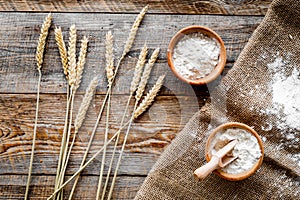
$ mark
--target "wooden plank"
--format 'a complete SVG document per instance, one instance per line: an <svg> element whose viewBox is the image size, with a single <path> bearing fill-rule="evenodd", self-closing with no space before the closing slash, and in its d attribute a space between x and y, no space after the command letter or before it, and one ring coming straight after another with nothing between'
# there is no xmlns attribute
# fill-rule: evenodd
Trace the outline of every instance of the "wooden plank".
<svg viewBox="0 0 300 200"><path fill-rule="evenodd" d="M27 176L23 175L0 175L0 200L8 200L6 199L14 200L19 200L24 199L25 188L26 184ZM143 182L146 177L138 177L118 176L116 182L115 188L114 190L112 199L133 199ZM29 196L31 200L36 200L47 199L48 195L49 197L53 191L54 183L55 176L37 176L33 175L32 180ZM82 199L89 200L94 200L96 195L97 188L98 178L97 176L83 176L80 180L76 191L74 195L74 200L78 200ZM65 190L65 194L67 197L71 189L71 185L67 185Z"/></svg>
<svg viewBox="0 0 300 200"><path fill-rule="evenodd" d="M259 1L247 0L232 1L224 0L216 0L212 1L202 0L197 1L185 0L164 0L166 1L158 0L151 1L135 0L128 1L118 0L113 0L105 1L101 0L85 1L75 1L63 0L59 1L33 0L10 0L12 1L0 0L0 11L19 11L34 12L38 11L49 12L91 12L128 13L138 13L145 5L149 4L151 13L159 13L204 14L213 14L236 15L264 15L269 7L271 0L263 0Z"/></svg>
<svg viewBox="0 0 300 200"><path fill-rule="evenodd" d="M144 20L138 33L134 46L122 65L116 82L117 86L113 91L117 94L127 94L134 66L142 46L146 41L152 52L154 48L161 48L158 63L153 70L150 79L150 84L153 84L159 75L166 73L165 89L163 90L162 94L190 95L192 90L190 86L178 80L169 70L166 59L166 53L169 41L176 32L182 28L189 25L201 25L209 27L218 32L225 42L227 49L228 69L236 59L252 33L262 20L262 17L234 16L222 17L224 16L200 15L147 15ZM68 37L68 27L72 24L77 24L79 37L80 39L84 35L89 36L90 41L86 67L83 77L82 86L78 92L83 92L88 84L92 77L97 76L101 79L101 85L98 93L103 94L106 90L106 82L104 70L105 63L104 56L104 38L107 31L112 30L115 37L116 55L120 55L123 49L124 44L136 15L128 14L106 14L92 13L88 14L82 13L54 13L54 24L51 29L45 56L45 63L42 69L43 76L42 80L41 89L42 93L65 93L65 81L60 61L58 51L54 39L54 26L61 26L64 32L65 37ZM43 13L0 13L0 22L2 26L0 33L0 93L36 93L37 74L35 60L35 51L41 24L45 16Z"/></svg>
<svg viewBox="0 0 300 200"><path fill-rule="evenodd" d="M135 175L146 175L160 154L182 128L190 118L204 103L199 104L196 96L158 96L151 108L138 119L134 123L127 141L127 146L123 161L120 170L120 174ZM35 107L35 95L28 95L20 94L14 95L2 94L0 97L0 159L1 161L0 174L27 174L28 169L34 123ZM41 95L40 102L36 148L33 171L34 174L55 174L60 146L64 123L64 109L66 100L65 95L51 95ZM68 174L74 173L80 165L82 156L88 143L89 137L87 133L92 131L97 116L104 97L103 95L97 95L93 101L76 141L68 170ZM110 115L110 128L109 133L111 137L118 129L128 97L123 95L119 96L112 96L112 107ZM102 121L98 127L90 155L96 152L103 144L105 128L104 121L105 112ZM101 155L85 172L85 174L95 175L99 174ZM82 94L75 97L74 112L76 114L82 99ZM111 155L112 151L112 146L110 146L107 154ZM119 145L119 148L123 139L123 133ZM129 107L132 109L134 101ZM129 116L130 112L126 114Z"/></svg>

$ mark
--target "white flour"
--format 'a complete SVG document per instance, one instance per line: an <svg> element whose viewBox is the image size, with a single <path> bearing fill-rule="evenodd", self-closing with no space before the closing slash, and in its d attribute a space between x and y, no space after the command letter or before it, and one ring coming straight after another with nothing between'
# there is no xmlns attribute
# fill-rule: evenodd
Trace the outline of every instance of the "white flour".
<svg viewBox="0 0 300 200"><path fill-rule="evenodd" d="M281 122L277 123L277 128L284 129L290 128L300 130L300 73L295 67L290 75L286 75L283 68L284 64L282 58L276 58L273 63L268 64L268 68L271 72L275 73L273 77L272 81L270 85L270 89L272 90L273 98L273 109L269 111L274 113L272 114L276 114L282 112L284 116L282 117ZM293 137L292 135L287 137Z"/></svg>
<svg viewBox="0 0 300 200"><path fill-rule="evenodd" d="M196 80L208 75L211 71L215 68L219 61L220 50L220 46L216 39L207 36L201 33L195 33L189 34L184 36L177 44L174 49L173 58L174 65L177 72L182 76L188 79L192 80Z"/></svg>
<svg viewBox="0 0 300 200"><path fill-rule="evenodd" d="M212 154L214 154L223 147L231 140L237 139L238 142L234 148L232 152L232 156L237 156L238 158L234 161L223 168L221 170L227 173L233 174L237 174L245 172L250 170L257 162L261 156L261 150L258 142L256 137L252 134L243 129L235 128L231 128L223 132L217 133L214 138L211 144Z"/></svg>
<svg viewBox="0 0 300 200"><path fill-rule="evenodd" d="M274 128L278 130L277 138L278 136L281 140L280 148L289 147L287 148L299 149L300 135L299 133L300 129L300 70L296 67L290 68L292 66L280 56L276 56L275 60L267 65L269 72L271 76L271 80L269 84L269 89L272 95L272 104L266 109L260 111L264 114L273 115L276 119L275 125L268 122L262 127L263 130L268 131ZM288 68L292 70L288 74L286 71ZM298 157L297 163L300 167L300 161ZM294 160L297 160L295 157Z"/></svg>

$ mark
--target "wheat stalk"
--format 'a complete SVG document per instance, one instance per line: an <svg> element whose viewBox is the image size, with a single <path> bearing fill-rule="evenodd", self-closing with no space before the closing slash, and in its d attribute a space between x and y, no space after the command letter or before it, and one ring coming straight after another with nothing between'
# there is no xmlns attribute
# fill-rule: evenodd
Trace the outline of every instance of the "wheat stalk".
<svg viewBox="0 0 300 200"><path fill-rule="evenodd" d="M120 153L118 161L116 167L113 179L111 185L108 197L108 200L110 200L112 196L113 191L118 171L121 161L124 150L131 126L133 119L135 119L140 115L151 105L160 89L163 83L163 82L165 75L161 75L163 76L160 76L156 83L151 90L150 90L145 98L139 106L137 109L138 99L136 102L133 111L132 116L129 123L123 142Z"/></svg>
<svg viewBox="0 0 300 200"><path fill-rule="evenodd" d="M106 121L104 144L107 142L108 136L110 108L111 100L111 89L114 77L114 64L113 45L113 36L110 30L106 35L106 55L105 53L106 61L106 73L108 81L109 92L108 95L107 108ZM96 200L99 200L102 184L103 175L104 171L104 167L106 156L106 148L104 148L103 152L101 165L99 177L98 186L96 196Z"/></svg>
<svg viewBox="0 0 300 200"><path fill-rule="evenodd" d="M42 76L41 72L41 68L43 63L43 60L45 45L49 30L52 20L52 16L50 12L47 17L45 19L42 26L36 51L36 55L37 67L39 74L37 90L36 109L33 136L31 154L29 168L28 177L27 181L25 194L24 199L27 200L28 196L29 188L31 179L31 175L33 162L35 148L35 144L37 132L37 124L38 116L39 104L40 88L41 76Z"/></svg>
<svg viewBox="0 0 300 200"><path fill-rule="evenodd" d="M122 56L123 57L129 52L133 44L138 28L141 22L144 17L144 16L148 9L148 5L144 7L139 14L135 20L134 24L133 24L128 38L125 45Z"/></svg>
<svg viewBox="0 0 300 200"><path fill-rule="evenodd" d="M66 137L68 124L69 108L70 104L69 99L69 85L67 85L67 101L66 112L65 121L62 139L61 141L61 145L58 163L56 175L55 184L55 189L57 189L59 176L61 169L62 160L64 149L66 145L65 143L66 141ZM64 73L66 78L67 81L68 79L68 58L67 51L65 46L65 42L64 42L62 33L61 28L56 28L55 31L55 37L56 43L58 47L60 55Z"/></svg>
<svg viewBox="0 0 300 200"><path fill-rule="evenodd" d="M146 96L134 112L134 119L136 119L151 105L154 100L154 99L161 88L165 77L165 75L161 75L158 79L156 83L152 88L147 94Z"/></svg>
<svg viewBox="0 0 300 200"><path fill-rule="evenodd" d="M68 50L68 54L69 66L68 71L69 85L73 88L76 81L77 74L76 67L76 42L77 38L76 29L75 25L72 25L70 28L69 45Z"/></svg>
<svg viewBox="0 0 300 200"><path fill-rule="evenodd" d="M80 85L82 77L82 72L83 74L84 67L86 60L87 49L88 45L88 40L85 36L81 42L81 47L79 56L77 64L76 73L76 80L74 86L74 90L77 90Z"/></svg>
<svg viewBox="0 0 300 200"><path fill-rule="evenodd" d="M124 122L125 118L129 105L131 99L139 83L142 73L148 50L147 46L145 45L144 45L140 53L139 58L136 65L133 77L131 84L130 91L130 95L129 95L127 103L121 120L120 127L122 127ZM110 162L109 167L107 174L105 183L102 194L101 199L102 200L104 199L107 186L108 186L108 184L110 173L112 169L113 160L115 155L116 150L119 139L120 134L118 134L116 139L115 142L113 151ZM97 198L99 195L98 193Z"/></svg>
<svg viewBox="0 0 300 200"><path fill-rule="evenodd" d="M113 40L113 36L110 30L106 35L106 43L105 41L106 47L106 51L105 55L106 61L106 73L108 81L108 85L111 85L112 83L113 78L114 74L114 55Z"/></svg>
<svg viewBox="0 0 300 200"><path fill-rule="evenodd" d="M55 28L55 37L56 43L58 47L60 55L63 68L65 76L68 81L68 57L66 48L65 43L63 37L61 28L59 27L60 28Z"/></svg>
<svg viewBox="0 0 300 200"><path fill-rule="evenodd" d="M137 89L135 97L136 101L138 102L141 98L145 89L147 83L153 66L154 66L154 62L155 63L159 53L159 48L157 48L152 54L150 59L145 67L143 74L141 78L141 80Z"/></svg>

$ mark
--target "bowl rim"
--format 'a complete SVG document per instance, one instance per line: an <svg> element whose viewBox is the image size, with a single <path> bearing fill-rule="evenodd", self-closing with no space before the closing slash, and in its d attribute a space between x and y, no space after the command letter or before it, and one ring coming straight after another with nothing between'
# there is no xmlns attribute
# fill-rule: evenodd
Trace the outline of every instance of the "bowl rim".
<svg viewBox="0 0 300 200"><path fill-rule="evenodd" d="M223 41L219 35L214 31L208 27L196 25L191 25L193 26L188 26L178 31L172 38L169 44L167 51L167 58L168 64L173 73L180 79L183 81L188 83L192 85L204 85L211 82L217 78L222 72L224 69L226 62L226 49ZM194 32L199 32L203 33L208 36L211 37L215 38L220 45L220 53L219 62L215 68L206 76L202 78L195 80L191 80L186 78L179 74L175 68L175 67L172 60L174 49L177 44L184 35L191 33L196 33Z"/></svg>
<svg viewBox="0 0 300 200"><path fill-rule="evenodd" d="M212 140L216 134L220 132L221 130L225 130L231 128L239 128L243 129L252 134L256 137L260 147L261 151L261 156L259 159L252 168L248 171L242 173L236 174L231 174L224 172L219 169L213 172L222 178L223 178L227 180L234 181L238 181L243 180L249 177L255 173L260 167L263 161L264 155L264 150L263 143L260 137L256 131L247 125L242 123L236 122L229 122L219 126L212 131L207 140L205 148L205 155L207 162L209 162L211 158L210 147Z"/></svg>

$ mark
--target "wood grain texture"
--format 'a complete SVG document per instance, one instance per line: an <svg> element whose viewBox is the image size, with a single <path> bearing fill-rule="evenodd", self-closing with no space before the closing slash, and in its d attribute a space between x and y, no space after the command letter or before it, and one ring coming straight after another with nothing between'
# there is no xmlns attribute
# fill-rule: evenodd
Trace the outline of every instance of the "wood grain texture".
<svg viewBox="0 0 300 200"><path fill-rule="evenodd" d="M0 175L0 200L19 200L23 199L25 188L27 176L21 175ZM144 179L144 177L119 176L116 181L115 189L113 195L112 199L133 199L136 193L142 184ZM38 176L32 175L32 182L29 195L31 200L37 200L46 199L53 191L55 176ZM94 200L96 194L97 188L98 176L83 176L80 180L78 186L77 191L74 196L73 200ZM70 191L70 184L66 188L66 195L68 195L68 191Z"/></svg>
<svg viewBox="0 0 300 200"><path fill-rule="evenodd" d="M160 1L156 0L150 1L74 1L16 0L0 1L0 11L34 11L32 12L0 12L0 83L0 199L23 199L26 183L34 122L37 75L35 60L35 51L40 28L46 13L39 13L35 11L54 12L54 18L47 44L45 55L45 63L42 69L43 76L42 81L36 150L33 166L33 177L30 189L30 199L45 199L53 190L54 181L62 131L63 129L66 85L57 47L54 40L54 26L61 26L65 38L68 38L68 29L72 24L76 24L80 40L86 34L90 41L88 51L86 68L83 75L83 81L75 101L75 114L78 109L86 87L94 76L98 76L101 80L96 95L88 112L87 117L76 141L67 171L68 176L72 174L77 170L87 143L106 90L105 64L104 55L105 50L104 41L106 32L112 29L115 40L116 55L120 55L124 44L136 15L146 3L150 4L150 13L145 18L137 35L136 42L121 66L114 91L112 112L110 118L110 138L117 129L127 98L130 82L139 52L146 41L152 52L155 48L160 47L162 51L151 75L147 91L155 82L159 75L166 73L166 81L160 94L153 106L134 123L119 172L113 199L133 199L140 186L151 168L161 153L182 128L187 121L205 102L209 96L209 92L218 82L205 87L192 87L178 80L169 70L166 59L166 53L169 41L176 32L187 25L202 25L207 26L218 32L225 42L227 49L227 63L225 73L230 69L252 33L262 20L262 16L230 16L231 15L264 15L270 1L242 0L237 1L225 0L203 1L174 0ZM74 199L95 199L101 156L84 171ZM103 145L104 125L102 121L98 129L89 157ZM229 16L209 15L182 15L177 13L190 14L223 14ZM112 152L111 145L108 149L108 157ZM107 169L108 158L105 169L105 174Z"/></svg>
<svg viewBox="0 0 300 200"><path fill-rule="evenodd" d="M50 12L94 12L133 13L138 13L147 3L150 7L149 13L160 13L193 14L213 14L236 15L264 15L266 12L268 7L272 0L213 0L215 1L203 0L194 1L188 0L167 0L163 1L159 0L132 0L128 1L124 0L85 0L81 1L69 0L53 1L43 0L0 0L0 11L30 11L34 12L39 11Z"/></svg>
<svg viewBox="0 0 300 200"><path fill-rule="evenodd" d="M160 154L182 128L189 119L199 108L197 98L192 96L159 96L156 100L152 107L138 119L134 123L127 141L126 152L120 169L118 174L137 175L146 175ZM6 95L0 95L0 108L1 112L0 121L0 155L1 165L0 174L27 174L29 158L31 149L32 135L34 123L35 105L34 107L35 95ZM57 163L52 161L58 160L61 137L63 131L64 119L65 95L49 95L41 95L39 114L35 157L33 167L33 174L40 174L38 173L53 175L56 173L56 167ZM67 173L72 174L77 170L80 163L89 139L88 133L91 132L104 97L103 95L97 95L90 108L83 126L80 130L73 151L69 167ZM110 125L109 136L112 136L118 129L125 106L127 102L127 96L112 96L112 105L117 105L112 107L110 117ZM103 120L98 127L90 155L94 153L103 146L105 128L104 124L105 114L104 112ZM98 175L99 171L101 156L85 171L85 174L94 175ZM82 99L82 95L77 95L75 103L74 113L77 113L80 103ZM108 155L111 155L113 148L111 144L108 149ZM123 133L119 142L121 147L123 140ZM133 101L129 107L133 108ZM109 163L109 159L107 159L107 166ZM126 113L129 117L130 112Z"/></svg>
<svg viewBox="0 0 300 200"><path fill-rule="evenodd" d="M135 64L142 46L146 42L151 50L149 54L157 47L161 48L157 64L155 65L148 84L153 85L160 74L166 73L166 80L162 94L167 95L175 94L178 95L190 95L192 90L190 86L178 80L169 69L166 59L166 54L169 42L173 35L182 28L191 25L201 25L209 27L216 31L223 39L227 48L227 68L230 68L247 42L252 33L262 20L262 17L249 17L197 15L146 15L137 35L136 41L132 49L121 66L114 91L115 94L124 94L129 92L130 81L133 74ZM60 61L58 50L54 38L54 26L61 26L64 33L65 38L68 38L68 30L71 24L76 24L80 40L86 34L89 38L89 43L86 67L84 71L82 85L78 90L83 93L89 82L94 76L98 76L101 81L98 93L103 95L106 91L105 60L104 56L105 50L104 42L106 31L112 30L115 38L116 56L120 56L131 26L136 15L108 14L58 13L53 15L53 23L48 40L44 63L42 70L42 74L41 93L64 93L66 83ZM2 27L0 31L0 93L35 93L37 84L37 72L35 69L35 52L40 26L44 18L45 14L29 13L0 13L0 23Z"/></svg>

